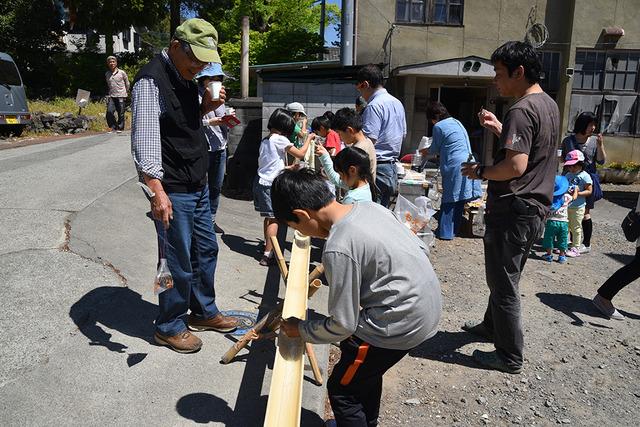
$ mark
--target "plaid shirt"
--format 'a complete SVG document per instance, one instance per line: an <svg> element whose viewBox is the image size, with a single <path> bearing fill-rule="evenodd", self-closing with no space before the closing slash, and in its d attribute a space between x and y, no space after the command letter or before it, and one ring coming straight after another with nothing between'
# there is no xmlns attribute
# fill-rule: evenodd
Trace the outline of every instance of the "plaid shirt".
<svg viewBox="0 0 640 427"><path fill-rule="evenodd" d="M160 125L160 115L166 111L166 103L164 97L159 93L159 89L153 78L142 78L135 83L132 92L132 117L131 146L133 159L141 182L145 182L142 174L162 180L164 172L162 165L162 159ZM171 69L182 82L187 82L180 75L168 56L166 48L162 52L162 59L168 63Z"/></svg>

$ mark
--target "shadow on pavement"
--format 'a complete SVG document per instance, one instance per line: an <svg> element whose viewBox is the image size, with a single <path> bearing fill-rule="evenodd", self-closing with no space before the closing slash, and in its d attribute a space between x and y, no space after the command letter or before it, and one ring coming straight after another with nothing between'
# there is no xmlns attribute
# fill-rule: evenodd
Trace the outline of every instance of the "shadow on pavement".
<svg viewBox="0 0 640 427"><path fill-rule="evenodd" d="M603 191L603 198L616 205L629 209L634 208L636 205L638 197L638 192L618 191Z"/></svg>
<svg viewBox="0 0 640 427"><path fill-rule="evenodd" d="M612 253L611 252L603 254L610 258L624 265L628 264L633 260L635 256L630 254L626 254Z"/></svg>
<svg viewBox="0 0 640 427"><path fill-rule="evenodd" d="M629 319L638 320L640 320L640 315L634 313L628 312L618 308L618 311L624 316Z"/></svg>
<svg viewBox="0 0 640 427"><path fill-rule="evenodd" d="M610 329L612 327L593 322L584 322L577 314L583 314L594 317L604 318L600 312L596 309L591 300L584 297L568 294L538 293L536 295L542 303L555 310L565 314L574 321L570 323L576 326L583 326L587 323L595 327Z"/></svg>
<svg viewBox="0 0 640 427"><path fill-rule="evenodd" d="M194 393L181 397L176 405L177 412L182 416L199 424L218 423L222 423L228 427L245 427L262 426L264 422L263 416L258 414L265 414L268 396L260 396L255 401L249 402L252 410L251 413L245 414L250 418L238 419L225 400L213 395L205 393ZM319 426L324 424L318 415L302 407L301 420L300 426Z"/></svg>
<svg viewBox="0 0 640 427"><path fill-rule="evenodd" d="M116 330L128 336L139 338L147 342L151 343L154 330L154 320L157 314L157 306L142 299L141 295L127 287L99 287L87 293L70 308L69 315L80 331L90 340L89 345L96 346L102 346L114 352L125 353L126 345L112 341L112 335L104 330L99 324L111 329ZM143 353L129 354L127 362L130 366L137 364L147 356Z"/></svg>
<svg viewBox="0 0 640 427"><path fill-rule="evenodd" d="M426 359L478 369L484 369L470 356L456 351L468 344L475 342L489 342L483 339L465 331L454 332L446 331L439 331L435 336L421 344L409 352L409 356Z"/></svg>
<svg viewBox="0 0 640 427"><path fill-rule="evenodd" d="M213 395L205 393L193 393L184 396L179 399L176 405L176 411L183 417L200 424L207 424L211 422L223 423L228 426L233 420L233 412L226 401Z"/></svg>
<svg viewBox="0 0 640 427"><path fill-rule="evenodd" d="M262 240L248 240L243 237L230 234L222 234L221 238L225 245L231 250L239 254L247 256L254 259L259 260L260 258L260 250L262 246L263 242Z"/></svg>

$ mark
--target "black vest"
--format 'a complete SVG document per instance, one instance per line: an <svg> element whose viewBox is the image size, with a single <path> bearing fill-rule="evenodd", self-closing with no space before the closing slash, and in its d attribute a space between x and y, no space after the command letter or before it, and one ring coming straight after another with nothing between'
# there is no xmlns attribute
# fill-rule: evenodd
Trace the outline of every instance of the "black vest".
<svg viewBox="0 0 640 427"><path fill-rule="evenodd" d="M160 115L160 126L162 157L162 164L164 171L162 183L166 192L189 192L200 191L206 184L206 178L208 166L208 146L202 123L197 85L190 81L185 82L177 77L175 72L161 55L157 55L139 71L134 80L134 85L140 78L153 78L159 89L159 95L164 101L166 110Z"/></svg>

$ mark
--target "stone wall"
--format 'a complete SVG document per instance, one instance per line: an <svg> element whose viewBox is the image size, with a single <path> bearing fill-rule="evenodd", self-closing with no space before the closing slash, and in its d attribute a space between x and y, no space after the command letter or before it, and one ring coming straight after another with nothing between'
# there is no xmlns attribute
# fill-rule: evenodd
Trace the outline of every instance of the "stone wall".
<svg viewBox="0 0 640 427"><path fill-rule="evenodd" d="M98 119L94 116L78 115L68 112L64 113L52 112L47 113L39 112L34 112L32 115L32 122L25 129L36 132L42 132L47 131L62 134L80 133L89 130L90 122Z"/></svg>

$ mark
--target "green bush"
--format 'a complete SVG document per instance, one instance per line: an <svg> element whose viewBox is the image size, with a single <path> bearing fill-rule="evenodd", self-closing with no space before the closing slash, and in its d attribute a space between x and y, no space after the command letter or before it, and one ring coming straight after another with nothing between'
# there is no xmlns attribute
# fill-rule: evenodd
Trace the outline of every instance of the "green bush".
<svg viewBox="0 0 640 427"><path fill-rule="evenodd" d="M69 112L74 114L78 114L78 107L75 103L75 98L59 98L61 97L47 100L28 100L29 109L32 113L39 112L47 113L56 112L63 114ZM99 132L107 130L107 125L105 116L106 110L106 106L105 102L100 102L92 101L87 106L82 109L82 114L95 117L96 120L91 121L89 130ZM125 115L126 128L130 128L130 118L131 114L127 111ZM41 136L47 133L33 134Z"/></svg>
<svg viewBox="0 0 640 427"><path fill-rule="evenodd" d="M605 166L607 167L607 168L615 170L620 170L631 173L632 172L636 172L640 171L640 163L632 162L634 161L631 161L622 163L616 162L612 162Z"/></svg>

